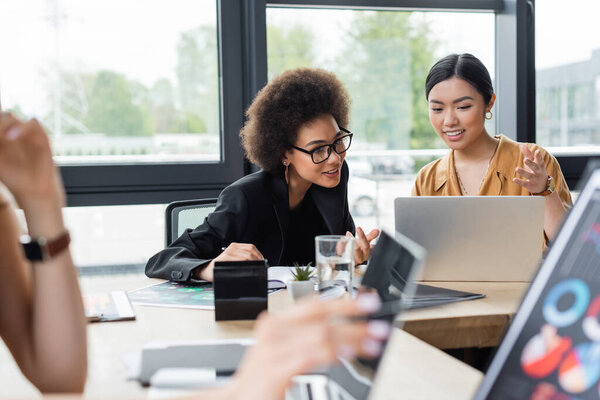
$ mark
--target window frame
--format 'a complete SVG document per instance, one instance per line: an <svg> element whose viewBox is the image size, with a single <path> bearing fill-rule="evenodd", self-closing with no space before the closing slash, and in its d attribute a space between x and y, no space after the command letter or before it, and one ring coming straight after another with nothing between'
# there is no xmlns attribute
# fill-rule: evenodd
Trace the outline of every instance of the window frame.
<svg viewBox="0 0 600 400"><path fill-rule="evenodd" d="M60 167L69 206L151 204L193 198L216 197L223 188L256 168L245 160L238 133L243 124L245 111L258 91L267 83L266 8L271 7L348 8L353 9L488 12L493 11L496 16L496 90L498 94L496 131L519 141L535 142L536 134L535 51L535 0L257 0L215 0L217 4L217 28L219 57L221 162L212 162L92 164L64 165ZM578 180L590 156L558 156L558 161L571 188Z"/></svg>
<svg viewBox="0 0 600 400"><path fill-rule="evenodd" d="M523 141L528 135L529 126L521 123L528 120L529 115L535 116L535 94L532 101L526 90L535 84L535 67L528 51L530 40L524 41L516 39L533 31L533 26L529 26L527 19L529 10L526 0L450 0L444 1L434 0L273 0L264 1L266 7L342 8L377 10L453 11L474 12L494 12L496 29L495 41L496 51L496 89L498 100L495 106L496 110L510 110L506 112L498 112L496 120L496 131L514 139ZM262 61L266 70L266 57ZM515 86L516 77L521 77ZM264 45L266 54L266 41ZM501 34L503 39L499 40Z"/></svg>
<svg viewBox="0 0 600 400"><path fill-rule="evenodd" d="M218 73L220 97L220 162L127 163L64 165L60 166L60 170L67 195L67 206L120 205L166 203L176 200L210 197L216 197L225 186L245 175L248 169L238 137L239 130L243 125L245 107L249 103L248 90L241 97L239 88L248 87L247 66L243 65L243 52L248 9L248 5L237 1L215 0L217 4Z"/></svg>

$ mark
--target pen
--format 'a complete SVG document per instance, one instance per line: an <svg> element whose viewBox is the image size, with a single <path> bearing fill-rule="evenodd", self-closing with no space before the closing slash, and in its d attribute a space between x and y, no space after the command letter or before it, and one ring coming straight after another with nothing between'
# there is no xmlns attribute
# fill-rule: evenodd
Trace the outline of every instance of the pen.
<svg viewBox="0 0 600 400"><path fill-rule="evenodd" d="M86 318L87 322L96 322L100 321L103 316L103 314L95 314L91 315L86 315Z"/></svg>

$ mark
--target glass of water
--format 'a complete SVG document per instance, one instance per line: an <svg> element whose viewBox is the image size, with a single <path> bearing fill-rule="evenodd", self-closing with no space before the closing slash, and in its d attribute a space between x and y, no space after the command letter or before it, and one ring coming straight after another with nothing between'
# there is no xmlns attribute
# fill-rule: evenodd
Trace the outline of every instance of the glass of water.
<svg viewBox="0 0 600 400"><path fill-rule="evenodd" d="M342 295L346 292L352 293L352 278L354 274L354 247L355 245L353 237L337 235L323 235L315 237L315 246L317 269L319 291L320 295L335 297Z"/></svg>

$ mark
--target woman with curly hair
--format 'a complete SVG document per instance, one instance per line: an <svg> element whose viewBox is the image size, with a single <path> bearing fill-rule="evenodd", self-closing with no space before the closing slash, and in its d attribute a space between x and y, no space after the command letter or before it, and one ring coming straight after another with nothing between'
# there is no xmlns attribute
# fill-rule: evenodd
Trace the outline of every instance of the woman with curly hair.
<svg viewBox="0 0 600 400"><path fill-rule="evenodd" d="M347 129L349 117L349 97L341 82L331 73L317 69L302 68L284 72L261 90L247 111L247 121L240 134L248 159L263 169L235 182L221 192L215 209L199 227L185 232L169 246L151 258L146 265L146 276L178 281L201 280L213 281L214 261L232 261L266 259L273 265L305 264L314 260L314 236L326 234L356 234L355 260L357 264L366 261L370 253L370 242L379 234L377 229L366 234L355 226L349 211L347 196L348 167L343 160L352 140L352 133Z"/></svg>

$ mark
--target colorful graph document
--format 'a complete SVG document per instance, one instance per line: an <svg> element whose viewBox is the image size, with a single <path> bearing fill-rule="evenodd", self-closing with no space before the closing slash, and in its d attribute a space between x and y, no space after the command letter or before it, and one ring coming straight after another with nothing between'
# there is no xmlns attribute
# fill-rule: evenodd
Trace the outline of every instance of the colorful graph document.
<svg viewBox="0 0 600 400"><path fill-rule="evenodd" d="M162 283L152 285L138 289L129 292L129 298L132 304L138 305L162 307L169 307L195 309L214 310L214 293L212 285L208 283L204 284L185 284L167 281ZM268 294L274 293L280 289L269 289Z"/></svg>
<svg viewBox="0 0 600 400"><path fill-rule="evenodd" d="M183 284L174 282L167 281L162 283L152 285L129 292L129 297L131 302L136 305L185 308L214 310L214 295L212 285L208 284L202 285Z"/></svg>

